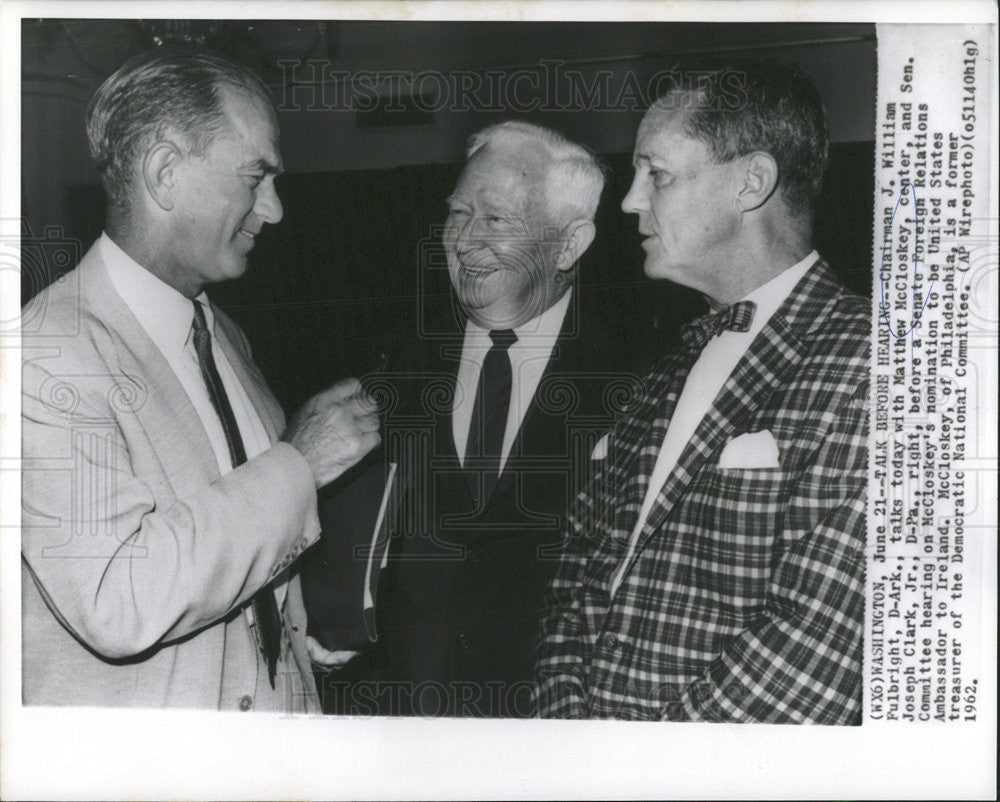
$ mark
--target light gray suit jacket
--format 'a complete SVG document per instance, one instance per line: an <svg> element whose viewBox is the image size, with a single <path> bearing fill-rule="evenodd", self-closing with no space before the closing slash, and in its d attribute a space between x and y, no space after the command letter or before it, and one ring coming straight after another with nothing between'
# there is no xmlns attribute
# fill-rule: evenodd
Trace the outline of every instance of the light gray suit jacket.
<svg viewBox="0 0 1000 802"><path fill-rule="evenodd" d="M274 446L222 477L200 419L171 368L114 289L98 249L92 248L76 269L38 295L23 309L22 482L22 543L23 699L26 704L213 708L311 712L319 706L305 645L306 620L297 576L289 580L289 565L319 537L314 477L305 459L291 446L277 440L284 426L284 415L253 362L244 335L230 319L216 310L216 337L259 414ZM271 583L288 582L283 614L285 638L274 691L243 609L256 591Z"/></svg>

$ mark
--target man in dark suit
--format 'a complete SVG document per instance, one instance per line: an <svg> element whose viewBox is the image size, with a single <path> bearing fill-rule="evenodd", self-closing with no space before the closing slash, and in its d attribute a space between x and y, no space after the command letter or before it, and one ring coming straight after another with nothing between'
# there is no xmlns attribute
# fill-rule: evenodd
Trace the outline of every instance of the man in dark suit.
<svg viewBox="0 0 1000 802"><path fill-rule="evenodd" d="M564 515L595 441L612 423L603 399L609 378L596 355L600 335L581 324L575 279L578 262L596 234L593 220L603 185L603 173L591 154L554 131L520 122L506 122L472 136L464 169L450 198L443 243L451 281L461 312L454 332L434 340L432 369L407 388L396 385L404 403L386 414L385 442L389 459L399 463L406 492L378 594L378 639L371 657L378 683L364 690L365 697L377 696L379 711L392 714L530 716L530 688L542 595L557 562ZM341 712L364 712L364 705L346 705Z"/></svg>
<svg viewBox="0 0 1000 802"><path fill-rule="evenodd" d="M537 673L539 713L551 717L610 717L699 721L856 723L860 717L871 311L865 299L847 294L811 245L813 217L827 159L827 134L819 95L801 70L767 63L699 73L655 102L640 124L634 154L635 177L622 209L638 215L647 275L696 288L705 295L713 312L682 329L685 346L666 355L647 378L644 395L617 422L592 482L570 513L566 552L547 596Z"/></svg>

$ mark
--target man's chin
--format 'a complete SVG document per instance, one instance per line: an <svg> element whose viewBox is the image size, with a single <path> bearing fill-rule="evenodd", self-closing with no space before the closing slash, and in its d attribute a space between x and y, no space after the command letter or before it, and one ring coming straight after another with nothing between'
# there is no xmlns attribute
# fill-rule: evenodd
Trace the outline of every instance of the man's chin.
<svg viewBox="0 0 1000 802"><path fill-rule="evenodd" d="M663 264L663 260L652 256L647 256L643 266L644 273L648 278L656 280L670 278L671 272L667 266Z"/></svg>
<svg viewBox="0 0 1000 802"><path fill-rule="evenodd" d="M526 300L519 304L512 304L508 302L497 302L486 305L467 305L462 303L463 311L474 323L485 329L511 329L522 325L545 311L545 306L538 298L539 304Z"/></svg>
<svg viewBox="0 0 1000 802"><path fill-rule="evenodd" d="M456 292L463 307L474 309L483 309L497 302L499 294L496 287L491 286L492 282L486 281L490 277L496 275L497 271L473 274L464 273L459 276Z"/></svg>
<svg viewBox="0 0 1000 802"><path fill-rule="evenodd" d="M238 255L226 261L223 270L224 276L223 280L234 280L243 276L246 272L248 268L248 260L246 255Z"/></svg>
<svg viewBox="0 0 1000 802"><path fill-rule="evenodd" d="M486 314L492 305L495 299L484 297L482 293L469 292L460 290L456 292L459 303L464 312L469 316L476 319Z"/></svg>
<svg viewBox="0 0 1000 802"><path fill-rule="evenodd" d="M678 279L683 278L683 271L679 270L677 265L672 263L661 253L647 255L643 268L645 274L648 278L656 280L669 280L678 283L684 283Z"/></svg>

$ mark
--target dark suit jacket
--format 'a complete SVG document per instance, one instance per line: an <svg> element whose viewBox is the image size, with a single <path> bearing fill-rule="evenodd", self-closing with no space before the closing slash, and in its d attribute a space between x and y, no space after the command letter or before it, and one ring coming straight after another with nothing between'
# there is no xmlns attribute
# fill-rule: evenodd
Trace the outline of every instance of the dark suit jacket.
<svg viewBox="0 0 1000 802"><path fill-rule="evenodd" d="M383 684L370 689L379 699L379 711L392 714L530 716L530 689L543 591L556 569L568 505L585 482L591 449L612 425L616 406L634 385L636 377L604 367L615 355L611 337L579 324L575 298L493 494L477 507L454 446L451 412L457 370L462 350L462 332L436 343L432 369L421 376L397 377L398 407L386 413L385 443L389 458L398 461L408 488L394 532L389 564L382 575L377 604L379 637L372 654L373 676Z"/></svg>

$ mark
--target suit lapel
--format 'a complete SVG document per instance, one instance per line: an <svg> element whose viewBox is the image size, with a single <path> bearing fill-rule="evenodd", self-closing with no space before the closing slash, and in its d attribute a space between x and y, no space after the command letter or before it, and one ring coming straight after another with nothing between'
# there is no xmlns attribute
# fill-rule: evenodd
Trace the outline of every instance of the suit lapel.
<svg viewBox="0 0 1000 802"><path fill-rule="evenodd" d="M626 477L625 484L615 507L614 544L623 554L640 513L666 432L692 364L690 353L683 352L651 382L644 399L633 420L629 423L631 448L620 456L622 475Z"/></svg>
<svg viewBox="0 0 1000 802"><path fill-rule="evenodd" d="M218 343L255 409L268 435L269 441L274 444L280 436L284 425L284 415L255 365L247 360L243 353L235 347L229 332L230 324L228 320L223 318L218 309L215 309L216 321L215 332Z"/></svg>
<svg viewBox="0 0 1000 802"><path fill-rule="evenodd" d="M731 436L744 419L762 406L781 383L784 376L795 368L803 356L804 347L785 322L779 319L766 326L757 337L721 390L713 405L696 428L695 433L682 452L675 468L667 479L652 508L640 537L638 548L642 547L651 534L656 531L682 496L691 480L707 459L717 452Z"/></svg>
<svg viewBox="0 0 1000 802"><path fill-rule="evenodd" d="M593 360L591 350L593 337L584 332L579 323L580 287L576 286L573 291L575 295L568 307L557 338L524 416L516 433L504 468L488 502L500 500L515 487L518 471L511 465L518 460L566 454L566 411L549 411L559 407L564 400L572 404L579 402L579 390L574 384L575 379L592 369ZM543 395L549 400L545 404L539 400ZM558 443L560 435L565 439Z"/></svg>
<svg viewBox="0 0 1000 802"><path fill-rule="evenodd" d="M796 369L806 352L807 333L812 324L821 316L838 288L824 263L820 262L810 269L755 339L730 376L682 452L674 469L666 480L650 511L625 574L630 570L644 547L660 528L682 498L690 482L706 461L718 451L746 418L764 406L789 373ZM653 449L651 464L638 471L644 478L636 483L638 504L641 505L663 436ZM664 415L663 424L668 423L678 396L668 397L669 412ZM633 528L620 526L627 538ZM636 519L631 517L632 527Z"/></svg>
<svg viewBox="0 0 1000 802"><path fill-rule="evenodd" d="M461 339L440 344L437 358L441 373L446 377L446 390L443 396L447 405L447 412L443 414L435 414L435 443L434 454L435 464L440 467L439 474L446 483L448 492L462 494L466 506L472 500L475 488L472 487L470 473L463 470L454 439L453 414L457 388L458 371L461 361L463 348Z"/></svg>
<svg viewBox="0 0 1000 802"><path fill-rule="evenodd" d="M172 482L182 482L189 488L201 487L219 477L219 470L209 438L188 396L164 357L115 290L99 253L93 249L80 267L85 301L96 318L106 323L118 360L118 367L123 375L140 390L140 403L134 404L133 411L153 445L153 449ZM182 493L181 487L175 487L175 492Z"/></svg>
<svg viewBox="0 0 1000 802"><path fill-rule="evenodd" d="M576 329L574 323L574 307L571 303L564 318L560 331L534 393L514 437L511 449L492 495L487 501L498 500L513 489L518 471L513 469L512 463L516 463L518 459L547 453L550 446L560 432L557 427L552 425L551 416L547 415L539 401L540 393L545 393L546 385L558 380L558 374L572 374L579 356L579 337L572 336ZM514 390L512 386L512 404L514 401ZM531 444L529 449L524 444Z"/></svg>

